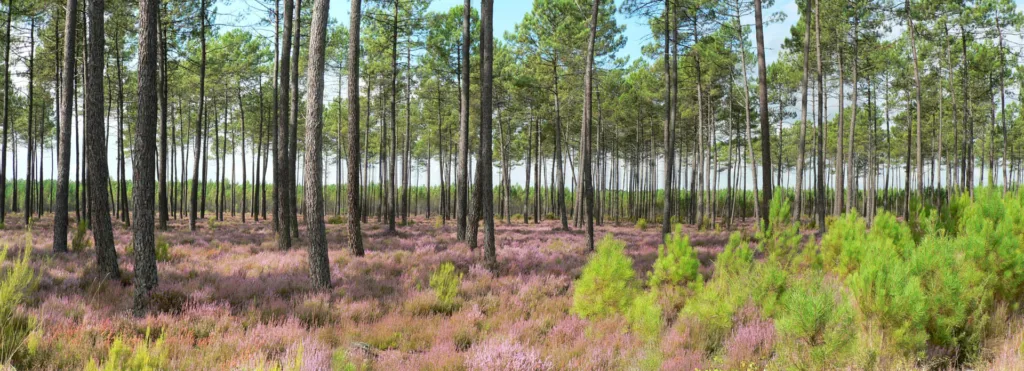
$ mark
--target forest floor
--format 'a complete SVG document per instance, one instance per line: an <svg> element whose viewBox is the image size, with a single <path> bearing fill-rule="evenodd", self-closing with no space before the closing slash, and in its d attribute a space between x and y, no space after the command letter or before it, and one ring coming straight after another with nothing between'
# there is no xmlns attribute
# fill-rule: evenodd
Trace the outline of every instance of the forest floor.
<svg viewBox="0 0 1024 371"><path fill-rule="evenodd" d="M299 240L291 251L277 250L271 221L245 222L227 215L225 221L200 220L197 232L189 232L186 219L170 220L170 231L157 231L158 241L168 243L168 256L159 263L159 285L154 295L153 313L142 320L130 316L133 289L131 285L130 229L115 221L115 237L123 278L118 282L97 277L93 248L61 255L51 252L52 216L34 222L29 235L17 214L11 214L7 228L0 232L0 243L11 245L12 256L31 237L37 285L23 309L39 321L32 340L32 369L79 369L92 358L102 362L115 338L134 345L160 337L171 369L256 369L278 365L300 365L303 370L324 370L344 364L362 364L378 370L436 369L480 369L507 361L558 369L619 369L635 367L641 356L642 341L626 331L622 318L588 322L570 313L573 286L588 258L583 230L561 231L556 222L496 224L497 255L500 267L496 277L483 269L481 250L471 251L465 243L456 241L453 221L441 226L438 218L414 218L393 235L372 218L364 227L365 257L355 257L347 250L345 224L327 224L333 290L328 296L310 290L304 240ZM639 279L651 269L661 240L658 224L642 230L632 224L596 226L598 237L610 233L626 243ZM701 274L710 277L714 259L728 240L729 232L685 230L701 261ZM430 285L431 274L444 262L451 262L463 277L454 306L442 307ZM676 364L703 364L699 353L676 354ZM752 234L752 219L735 228Z"/></svg>

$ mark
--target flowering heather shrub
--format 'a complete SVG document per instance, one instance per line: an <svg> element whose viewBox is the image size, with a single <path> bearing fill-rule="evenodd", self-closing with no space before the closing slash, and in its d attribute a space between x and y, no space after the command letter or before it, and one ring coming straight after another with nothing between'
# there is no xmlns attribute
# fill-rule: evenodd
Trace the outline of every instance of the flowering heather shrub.
<svg viewBox="0 0 1024 371"><path fill-rule="evenodd" d="M573 297L572 312L577 314L584 318L599 317L615 313L622 313L628 306L635 294L634 272L631 259L624 254L625 244L607 234L596 246L596 252L584 268L582 275L576 282Z"/></svg>
<svg viewBox="0 0 1024 371"><path fill-rule="evenodd" d="M455 268L452 263L447 262L440 265L436 271L430 276L430 286L434 291L437 301L434 310L439 313L450 314L458 309L459 303L457 297L462 278L462 273L455 273Z"/></svg>
<svg viewBox="0 0 1024 371"><path fill-rule="evenodd" d="M747 369L763 369L767 360L772 356L775 339L775 330L774 323L769 320L756 319L750 322L737 326L724 344L724 350L725 368L734 370Z"/></svg>
<svg viewBox="0 0 1024 371"><path fill-rule="evenodd" d="M280 363L285 370L302 371L315 371L331 369L332 361L332 351L318 341L309 338L305 338L300 342L291 345L287 351L282 356Z"/></svg>
<svg viewBox="0 0 1024 371"><path fill-rule="evenodd" d="M519 371L540 371L552 369L552 364L536 350L512 341L493 339L485 342L470 349L470 353L467 357L466 364L468 369L485 371L496 370Z"/></svg>
<svg viewBox="0 0 1024 371"><path fill-rule="evenodd" d="M676 353L664 359L661 369L666 370L704 370L709 368L710 363L703 352L699 350L685 349L679 349Z"/></svg>
<svg viewBox="0 0 1024 371"><path fill-rule="evenodd" d="M30 266L31 246L31 239L29 238L20 258L15 260L12 264L3 269L3 275L0 279L0 364L10 361L19 362L19 357L26 339L35 326L34 321L23 313L19 312L18 307L30 293L33 284L34 274ZM8 247L4 246L0 253L0 269L4 266L8 253Z"/></svg>
<svg viewBox="0 0 1024 371"><path fill-rule="evenodd" d="M700 264L694 251L690 245L688 236L682 236L681 226L677 225L673 233L667 236L665 243L658 248L658 257L653 266L653 270L647 283L651 288L656 289L663 285L691 285L697 288L703 283L698 271Z"/></svg>

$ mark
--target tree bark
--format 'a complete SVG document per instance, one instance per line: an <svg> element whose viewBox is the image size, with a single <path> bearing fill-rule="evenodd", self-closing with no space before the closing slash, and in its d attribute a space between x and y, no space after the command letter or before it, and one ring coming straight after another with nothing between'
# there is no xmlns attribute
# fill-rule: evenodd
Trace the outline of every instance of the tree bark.
<svg viewBox="0 0 1024 371"><path fill-rule="evenodd" d="M189 225L191 231L195 231L198 206L200 163L202 155L202 131L201 129L204 125L205 91L206 53L206 0L201 0L200 13L200 44L201 49L200 70L200 88L198 106L198 115L196 123L196 133L194 147L194 164L191 188L191 203Z"/></svg>
<svg viewBox="0 0 1024 371"><path fill-rule="evenodd" d="M857 201L857 195L856 184L857 176L854 152L856 148L854 144L858 105L858 67L859 53L858 55L859 39L858 31L859 25L859 19L855 19L853 26L853 67L852 72L853 76L852 109L849 132L848 136L847 167L846 175L847 181L846 208L851 208L856 210ZM836 137L841 140L841 137Z"/></svg>
<svg viewBox="0 0 1024 371"><path fill-rule="evenodd" d="M922 99L921 86L919 74L919 58L916 45L916 40L915 29L910 4L910 0L905 0L905 14L908 25L908 31L913 58L914 68L914 79L916 99L915 98L916 118L916 157L917 195L920 197L924 187L923 178L923 167L921 137L921 111ZM907 189L908 194L911 191Z"/></svg>
<svg viewBox="0 0 1024 371"><path fill-rule="evenodd" d="M480 188L482 192L482 214L484 221L484 242L485 264L492 273L496 273L497 265L494 234L493 195L491 163L492 165L492 134L491 129L492 119L493 79L492 75L493 59L493 0L481 0L481 48L481 118L480 122L481 138L481 166L479 167L482 171Z"/></svg>
<svg viewBox="0 0 1024 371"><path fill-rule="evenodd" d="M309 57L307 65L307 103L305 140L306 152L304 163L306 218L307 230L309 242L308 255L312 285L315 289L329 291L331 287L330 270L324 221L324 209L322 188L323 170L322 156L323 138L323 102L326 31L329 4L329 0L315 0L313 6L313 18L310 26Z"/></svg>
<svg viewBox="0 0 1024 371"><path fill-rule="evenodd" d="M11 119L10 110L10 52L12 41L12 32L11 34L12 23L13 1L9 1L7 14L4 68L4 107L2 147L0 157L0 225L5 224L6 210L6 200L7 178L6 170L7 166L8 140ZM74 10L73 6L76 4L69 0L68 5L68 19L73 18ZM55 251L66 251L66 248L60 250L56 244L54 244ZM68 21L70 26L66 25L66 27L73 27L74 21ZM16 178L14 187L16 191ZM69 45L73 46L73 42ZM64 224L66 227L66 220Z"/></svg>
<svg viewBox="0 0 1024 371"><path fill-rule="evenodd" d="M168 156L167 131L168 107L168 97L169 89L167 69L167 45L166 26L159 28L159 70L159 83L160 93L159 97L160 111L160 148L158 173L159 189L158 199L159 215L158 228L165 231L167 228L169 212L168 207L168 187L167 176ZM160 23L160 14L157 14L154 21L156 23ZM159 10L161 4L159 3L156 5Z"/></svg>
<svg viewBox="0 0 1024 371"><path fill-rule="evenodd" d="M671 232L672 198L671 196L674 153L674 134L675 130L677 95L677 78L675 66L677 62L676 56L678 52L677 40L678 36L676 21L676 11L670 0L665 0L665 42L664 49L666 76L666 116L663 134L664 146L664 159L665 163L663 185L664 192L661 233L663 238ZM581 146L581 163L584 168L583 173L584 183L590 179L590 161L583 154L589 154L589 142L591 114L592 74L594 54L594 41L596 29L597 4L600 0L595 0L592 14L589 37L584 86L584 101L583 124L581 135L587 142ZM592 220L588 215L587 219L588 241L588 249L593 250ZM588 193L586 202L593 204ZM670 44L672 51L670 59Z"/></svg>
<svg viewBox="0 0 1024 371"><path fill-rule="evenodd" d="M600 4L600 0L594 0L592 5L588 43L584 75L584 96L583 121L581 131L581 149L580 158L583 188L585 226L587 235L587 244L589 251L594 251L594 207L592 177L592 156L591 152L592 132L591 128L592 114L593 77L596 33ZM671 174L672 140L674 129L674 109L669 115L669 125L666 132L668 147L666 154L666 172L665 193L663 210L665 219L663 229L668 226L671 212L671 204L669 195ZM674 103L675 91L672 95Z"/></svg>
<svg viewBox="0 0 1024 371"><path fill-rule="evenodd" d="M757 52L758 63L759 97L760 113L759 117L761 128L762 164L764 177L763 178L763 196L761 200L761 216L766 228L768 226L768 205L772 195L772 186L769 174L771 174L770 140L770 129L768 121L767 81L764 44L764 35L762 23L762 0L754 0L755 21Z"/></svg>
<svg viewBox="0 0 1024 371"><path fill-rule="evenodd" d="M103 95L104 27L104 0L89 0L87 8L89 19L88 27L89 49L88 70L86 82L86 117L88 130L86 130L86 155L88 166L89 195L92 227L97 256L97 266L102 275L110 279L119 279L120 275L110 219L107 190L108 182L106 147L103 143L105 128L102 111Z"/></svg>
<svg viewBox="0 0 1024 371"><path fill-rule="evenodd" d="M348 241L349 247L356 256L364 256L360 224L361 218L361 211L359 193L360 134L359 129L359 69L361 0L352 0L350 9L348 51L348 155L347 178L348 190L347 200L348 212L348 218L347 222L349 235ZM366 101L369 102L369 94Z"/></svg>
<svg viewBox="0 0 1024 371"><path fill-rule="evenodd" d="M143 316L149 303L149 293L158 284L155 247L154 224L156 136L158 100L157 93L157 46L158 12L159 0L140 0L139 7L138 113L138 121L135 128L133 169L133 197L135 222L132 231L134 249L135 291L133 310L136 316Z"/></svg>
<svg viewBox="0 0 1024 371"><path fill-rule="evenodd" d="M290 50L292 41L293 5L290 0L284 0L284 21L282 33L282 52L278 63L279 67L278 111L277 124L277 160L274 167L274 188L278 214L274 217L280 221L277 233L277 247L281 250L290 249L291 245L290 215L291 211L289 203L288 186L288 171L290 167L287 163L289 159L288 133L289 127L289 105L291 58Z"/></svg>
<svg viewBox="0 0 1024 371"><path fill-rule="evenodd" d="M809 53L811 29L811 22L810 18L811 14L812 0L806 0L805 17L805 27L803 51L803 72L801 84L801 116L800 137L798 143L798 157L796 165L796 179L794 187L795 200L794 204L796 212L792 214L795 222L801 222L803 209L803 180L805 161L807 122L807 112L809 69Z"/></svg>

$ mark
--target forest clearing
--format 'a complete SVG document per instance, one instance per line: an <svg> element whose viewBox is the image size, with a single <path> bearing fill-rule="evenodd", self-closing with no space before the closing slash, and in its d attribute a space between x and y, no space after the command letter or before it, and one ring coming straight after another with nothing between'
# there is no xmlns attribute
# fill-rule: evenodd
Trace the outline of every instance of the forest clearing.
<svg viewBox="0 0 1024 371"><path fill-rule="evenodd" d="M1024 370L1024 84L1021 41L1024 17L1012 0L89 0L0 0L3 43L0 131L0 370L290 370Z"/></svg>

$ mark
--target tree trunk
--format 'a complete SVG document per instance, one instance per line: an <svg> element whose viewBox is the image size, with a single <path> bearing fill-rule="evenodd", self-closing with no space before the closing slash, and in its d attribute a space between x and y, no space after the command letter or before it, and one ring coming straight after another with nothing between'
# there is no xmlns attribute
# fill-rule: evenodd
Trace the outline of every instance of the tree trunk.
<svg viewBox="0 0 1024 371"><path fill-rule="evenodd" d="M274 188L278 214L274 217L280 221L277 241L278 249L286 250L291 248L290 218L289 214L292 212L289 206L288 185L288 169L289 151L288 146L289 115L290 73L291 57L290 53L292 40L293 4L290 0L284 0L284 23L282 33L282 52L280 56L279 67L278 112L277 122L278 126L277 149L277 159L274 169Z"/></svg>
<svg viewBox="0 0 1024 371"><path fill-rule="evenodd" d="M359 191L360 136L359 127L359 68L361 0L352 0L350 9L348 55L348 122L349 126L348 135L348 194L347 198L348 214L347 222L349 247L356 256L363 256L362 238L360 226L361 214ZM369 102L369 94L366 101Z"/></svg>
<svg viewBox="0 0 1024 371"><path fill-rule="evenodd" d="M801 118L800 137L798 143L798 156L796 165L795 198L794 204L796 212L793 213L794 221L800 222L802 218L803 208L803 180L805 161L805 148L807 125L807 110L809 71L809 52L811 29L811 21L810 21L812 2L811 0L807 0L805 11L805 29L803 51L803 73L801 83Z"/></svg>
<svg viewBox="0 0 1024 371"><path fill-rule="evenodd" d="M762 156L763 178L763 196L761 200L761 216L764 224L768 228L768 206L772 193L772 186L769 174L771 173L770 140L770 130L768 120L767 82L765 58L763 27L762 24L762 0L754 0L755 22L758 66L759 92L760 115Z"/></svg>
<svg viewBox="0 0 1024 371"><path fill-rule="evenodd" d="M59 97L59 112L57 154L59 158L56 197L54 208L54 225L53 248L55 252L64 252L68 251L67 244L70 163L71 121L74 101L75 65L74 50L77 30L76 21L77 0L67 0L66 10L63 51L64 56L61 79L61 87ZM8 101L5 96L5 109ZM0 209L2 209L2 201L0 201ZM76 196L76 210L78 208ZM0 176L0 182L4 181Z"/></svg>
<svg viewBox="0 0 1024 371"><path fill-rule="evenodd" d="M468 191L468 163L469 141L469 119L470 49L471 43L470 26L471 0L465 0L463 9L462 38L459 61L460 67L460 115L457 165L456 196L456 240L465 241L467 237Z"/></svg>
<svg viewBox="0 0 1024 371"><path fill-rule="evenodd" d="M397 102L398 96L397 85L398 69L397 65L398 57L398 35L399 21L398 23L399 11L399 1L394 1L392 32L392 41L391 59L392 67L391 75L390 124L390 142L385 145L389 145L390 157L388 172L388 199L386 203L386 208L388 227L388 232L395 232L396 228L396 211L397 207L396 186L396 175L397 143L396 133L397 119Z"/></svg>
<svg viewBox="0 0 1024 371"><path fill-rule="evenodd" d="M329 291L331 287L330 274L324 218L323 196L321 187L323 175L322 151L323 143L323 94L326 34L329 0L315 0L313 6L313 16L310 28L309 60L307 64L307 98L305 142L306 152L304 159L305 195L307 232L309 241L308 254L312 285L315 289Z"/></svg>
<svg viewBox="0 0 1024 371"><path fill-rule="evenodd" d="M997 16L996 23L999 39L1000 67L999 75L1000 93L1000 105L1003 143L1002 150L1002 189L1004 194L1007 192L1010 181L1008 170L1009 165L1008 149L1009 141L1007 133L1005 98L1005 85L1006 69L1005 54L1003 50L1003 34L1000 20Z"/></svg>
<svg viewBox="0 0 1024 371"><path fill-rule="evenodd" d="M924 187L923 182L923 167L921 137L921 109L922 101L921 86L919 74L919 58L916 46L916 37L914 24L910 6L910 0L905 0L905 14L908 25L908 33L913 57L914 69L914 79L916 99L915 98L916 118L916 157L917 195L920 197ZM911 191L907 189L908 194Z"/></svg>
<svg viewBox="0 0 1024 371"><path fill-rule="evenodd" d="M299 66L301 39L302 0L295 0L294 15L295 19L290 33L294 39L292 43L292 57L290 75L291 80L290 84L291 90L290 125L287 137L288 158L285 163L287 170L288 211L286 215L288 219L288 225L294 239L299 237L298 230L297 215L299 211L297 203L298 196L297 187L297 133L299 110Z"/></svg>
<svg viewBox="0 0 1024 371"><path fill-rule="evenodd" d="M745 131L746 129L746 147L747 147L752 185L754 199L757 200L759 191L756 159L754 155L754 148L752 142L752 135L750 125L750 117L749 86L747 69L746 54L744 49L740 52L744 94ZM754 207L754 213L755 219L759 217L760 209ZM736 22L739 23L739 18ZM691 198L694 196L691 193Z"/></svg>
<svg viewBox="0 0 1024 371"><path fill-rule="evenodd" d="M168 221L169 210L168 209L168 184L167 180L168 148L167 142L168 92L167 55L167 45L166 26L159 28L158 42L159 64L159 82L160 94L158 98L160 106L160 131L159 166L157 172L159 184L159 193L157 196L159 211L159 217L158 228L161 230L166 230ZM154 18L154 23L160 23L160 15L158 14ZM159 9L159 3L155 6Z"/></svg>
<svg viewBox="0 0 1024 371"><path fill-rule="evenodd" d="M138 120L135 127L133 171L133 198L135 217L135 224L132 228L134 251L135 286L136 290L134 299L133 310L136 316L144 315L149 302L149 293L157 284L157 272L154 229L155 178L157 112L158 106L157 87L157 46L158 12L159 0L140 0L139 9L138 111Z"/></svg>
<svg viewBox="0 0 1024 371"><path fill-rule="evenodd" d="M6 170L7 166L8 140L10 123L11 122L10 113L10 52L12 41L12 35L11 31L12 25L13 0L8 2L8 6L6 28L6 34L4 68L4 107L3 130L2 154L0 154L0 225L5 224L6 210L6 200L7 178ZM69 0L68 5L68 19L74 18L73 13L75 3ZM54 249L59 252L66 251L66 248L62 249L55 242ZM66 27L74 27L74 22L69 20ZM56 228L59 223L55 223L55 233L57 232ZM55 239L60 240L59 236L55 236ZM16 190L16 178L14 182ZM70 45L74 45L72 40Z"/></svg>
<svg viewBox="0 0 1024 371"><path fill-rule="evenodd" d="M241 126L240 130L241 134L241 147L242 175L242 186L241 193L242 197L241 208L241 222L245 224L245 217L247 209L247 176L246 172L247 168L246 164L245 145L245 138L247 135L245 128L244 105L242 100L241 89L239 89L238 94L240 121ZM233 204L232 210L234 210L234 202ZM233 185L231 189L235 189Z"/></svg>
<svg viewBox="0 0 1024 371"><path fill-rule="evenodd" d="M35 20L33 17L30 22L30 50L28 58L28 73L29 77L28 84L28 93L27 146L26 167L27 171L26 178L26 194L24 208L24 223L28 227L32 211L32 195L34 191L32 188L32 179L34 171L33 162L35 155L34 149L33 124L34 73L35 29Z"/></svg>
<svg viewBox="0 0 1024 371"><path fill-rule="evenodd" d="M88 27L89 47L88 72L86 82L86 105L88 130L86 132L86 156L88 163L89 199L91 203L91 223L97 256L97 266L104 277L111 279L119 279L120 275L110 219L107 193L108 179L106 148L103 144L105 127L102 114L103 98L103 88L102 84L104 53L104 0L89 0L88 7L89 22Z"/></svg>
<svg viewBox="0 0 1024 371"><path fill-rule="evenodd" d="M123 74L122 49L121 45L118 45L117 50L116 62L117 66L118 94L118 158L119 176L120 180L119 185L119 189L121 220L126 226L130 226L129 208L127 183L126 174L126 163L124 147L124 92L123 88L124 84Z"/></svg>
<svg viewBox="0 0 1024 371"><path fill-rule="evenodd" d="M554 166L556 181L555 187L557 188L556 193L558 212L560 216L562 229L569 231L565 201L564 169L562 157L562 131L559 96L558 89L558 66L556 57L552 62L554 81L554 93L556 117L555 127L554 150L555 163Z"/></svg>
<svg viewBox="0 0 1024 371"><path fill-rule="evenodd" d="M857 176L854 152L856 148L854 143L858 104L858 65L859 55L858 53L859 41L858 29L860 20L855 18L853 28L853 69L852 110L848 137L847 168L846 174L848 183L847 184L846 207L856 210L857 200L856 182ZM841 136L836 138L841 140Z"/></svg>
<svg viewBox="0 0 1024 371"><path fill-rule="evenodd" d="M674 151L675 118L677 99L677 79L676 70L678 49L677 42L678 35L676 21L676 9L666 0L665 5L665 43L664 48L666 76L666 118L663 135L664 145L664 159L665 163L663 185L665 195L663 202L661 236L666 236L671 233L672 197L671 197ZM581 161L584 183L590 179L590 161L583 154L589 154L589 142L591 114L592 74L594 54L594 41L596 29L597 4L600 0L595 0L592 15L588 43L584 87L584 101L583 124L581 135L587 142L581 145ZM593 231L592 218L587 215L588 248L593 251ZM586 202L592 204L588 193ZM670 59L670 44L672 49Z"/></svg>
<svg viewBox="0 0 1024 371"><path fill-rule="evenodd" d="M200 44L201 48L200 71L200 87L198 107L198 114L194 147L194 165L191 189L191 203L189 225L191 231L196 231L196 221L198 209L199 179L199 174L200 162L202 155L202 131L201 129L204 125L205 91L206 53L206 0L201 0L200 13Z"/></svg>
<svg viewBox="0 0 1024 371"><path fill-rule="evenodd" d="M592 6L587 52L585 63L584 80L583 121L581 131L581 145L580 158L583 188L585 226L587 235L587 244L589 251L594 251L594 199L593 201L591 137L593 78L596 33L600 4L600 0L594 0ZM670 215L671 202L668 192L671 187L670 182L671 176L672 140L674 129L674 109L669 115L669 125L666 130L667 144L668 148L666 152L666 175L664 205L663 210L664 214L663 230L668 227ZM675 91L672 95L674 103Z"/></svg>
<svg viewBox="0 0 1024 371"><path fill-rule="evenodd" d="M845 120L844 116L845 110L845 82L843 65L843 61L845 56L840 45L838 54L839 96L838 100L839 104L838 111L836 143L836 155L834 161L835 172L834 185L834 196L833 213L839 216L844 210L845 193L844 195L845 182L844 178L845 172L845 159L843 149L843 138Z"/></svg>
<svg viewBox="0 0 1024 371"><path fill-rule="evenodd" d="M493 0L481 0L481 38L480 42L481 58L481 118L480 122L481 138L481 149L480 168L484 173L479 177L482 181L480 186L482 195L482 214L484 221L484 242L485 264L492 273L497 273L497 265L494 235L495 231L494 227L492 174L491 168L492 160L492 131L491 133L493 79L492 75L493 59Z"/></svg>

